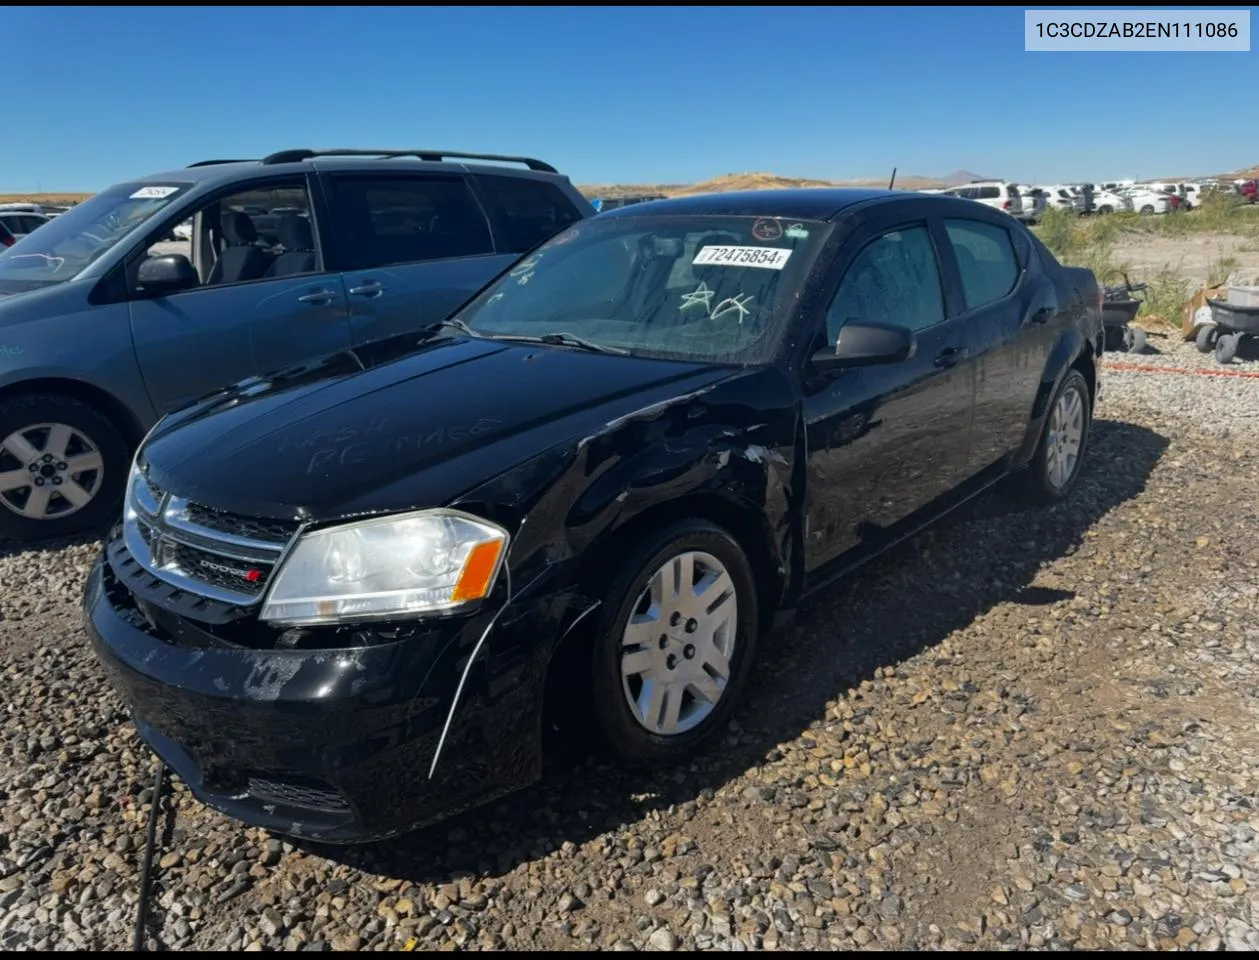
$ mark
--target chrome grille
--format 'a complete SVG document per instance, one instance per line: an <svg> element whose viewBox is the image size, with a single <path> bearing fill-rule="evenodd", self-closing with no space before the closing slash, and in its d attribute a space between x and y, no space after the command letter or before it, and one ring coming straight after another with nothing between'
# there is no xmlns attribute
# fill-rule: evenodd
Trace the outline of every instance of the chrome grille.
<svg viewBox="0 0 1259 960"><path fill-rule="evenodd" d="M298 530L298 523L245 518L193 504L159 488L140 472L133 472L128 489L122 534L128 551L140 566L155 577L192 594L224 602L248 605L260 599L283 555Z"/></svg>

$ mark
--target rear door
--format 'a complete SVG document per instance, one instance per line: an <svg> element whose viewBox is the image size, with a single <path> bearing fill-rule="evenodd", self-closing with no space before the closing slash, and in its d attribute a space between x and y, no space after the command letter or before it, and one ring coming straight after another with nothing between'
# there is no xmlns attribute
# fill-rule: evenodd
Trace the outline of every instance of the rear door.
<svg viewBox="0 0 1259 960"><path fill-rule="evenodd" d="M411 332L446 318L485 283L515 260L514 254L496 251L490 222L465 174L457 172L353 172L324 172L323 179L337 226L334 237L337 263L342 267L348 301L351 337L356 346Z"/></svg>
<svg viewBox="0 0 1259 960"><path fill-rule="evenodd" d="M196 266L201 278L200 286L160 297L146 297L134 281L141 261L148 255L193 255L189 241L167 241L172 230L187 214L161 224L127 265L130 321L135 352L153 405L161 413L169 412L198 397L249 376L346 349L350 346L346 302L340 276L326 269L319 239L323 227L304 176L263 180L222 192L198 207L195 222L202 231ZM265 211L283 209L300 224L274 232Z"/></svg>
<svg viewBox="0 0 1259 960"><path fill-rule="evenodd" d="M1056 335L1057 301L1052 282L1043 274L1023 225L996 221L994 217L957 215L943 220L945 270L954 281L956 323L965 327L978 371L970 468L977 473L1019 446L1024 438L1041 377Z"/></svg>
<svg viewBox="0 0 1259 960"><path fill-rule="evenodd" d="M974 372L968 361L967 324L948 317L937 235L925 217L903 216L869 222L846 241L839 254L829 302L813 344L814 349L833 349L842 326L851 322L899 325L913 330L917 338L916 354L901 363L846 369L816 379L805 376L803 407L807 452L805 567L811 574L845 554L879 548L888 528L946 494L968 477L971 459L969 448L975 389Z"/></svg>

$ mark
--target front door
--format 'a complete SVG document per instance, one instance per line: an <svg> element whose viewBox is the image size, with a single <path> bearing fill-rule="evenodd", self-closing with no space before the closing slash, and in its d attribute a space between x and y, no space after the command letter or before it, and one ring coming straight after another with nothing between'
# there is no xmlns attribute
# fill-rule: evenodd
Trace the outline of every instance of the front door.
<svg viewBox="0 0 1259 960"><path fill-rule="evenodd" d="M161 240L148 247L147 255L180 254L192 258L202 282L195 287L156 298L134 293L129 303L131 330L137 358L153 405L161 415L239 380L349 348L350 341L345 295L340 275L325 271L306 182L302 177L286 181L270 180L213 200L202 206L192 220L196 240ZM139 258L129 266L133 292Z"/></svg>
<svg viewBox="0 0 1259 960"><path fill-rule="evenodd" d="M878 549L889 528L964 481L969 474L971 422L975 387L965 327L947 316L941 269L932 235L924 221L870 228L850 240L839 262L847 261L816 344L833 350L841 327L848 322L899 325L914 331L917 341L915 354L904 362L836 371L820 382L807 376L803 404L807 451L805 566L808 574L852 550Z"/></svg>
<svg viewBox="0 0 1259 960"><path fill-rule="evenodd" d="M331 206L338 221L337 258L343 269L353 344L361 345L409 332L444 319L516 258L511 254L496 254L488 220L465 177L459 175L345 173L327 175Z"/></svg>

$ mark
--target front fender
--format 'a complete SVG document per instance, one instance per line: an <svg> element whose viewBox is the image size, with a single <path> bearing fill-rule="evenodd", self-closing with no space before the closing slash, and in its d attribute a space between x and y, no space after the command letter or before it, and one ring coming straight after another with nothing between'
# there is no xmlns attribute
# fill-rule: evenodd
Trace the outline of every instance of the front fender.
<svg viewBox="0 0 1259 960"><path fill-rule="evenodd" d="M793 492L795 401L791 384L783 372L764 368L705 389L616 418L591 435L571 439L527 460L458 499L454 506L494 520L513 532L505 570L504 623L528 619L530 629L491 629L471 657L460 702L452 707L452 731L468 723L491 723L497 737L517 737L520 751L535 756L541 728L546 673L563 639L604 600L602 577L587 576L596 565L609 567L620 559L634 534L666 516L680 517L701 500L709 511L723 508L757 531L761 543L746 544L757 562L770 564L785 577L789 572L796 498ZM493 705L511 703L511 718L499 716Z"/></svg>

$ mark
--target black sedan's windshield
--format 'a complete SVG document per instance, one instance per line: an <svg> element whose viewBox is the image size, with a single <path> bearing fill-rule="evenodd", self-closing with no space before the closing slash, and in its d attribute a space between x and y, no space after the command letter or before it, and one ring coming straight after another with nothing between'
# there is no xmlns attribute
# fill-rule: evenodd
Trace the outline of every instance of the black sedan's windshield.
<svg viewBox="0 0 1259 960"><path fill-rule="evenodd" d="M584 221L538 248L471 301L456 317L473 334L507 339L518 338L611 352L714 362L749 363L769 359L798 300L799 292L830 226L826 223L749 217L646 214Z"/></svg>

